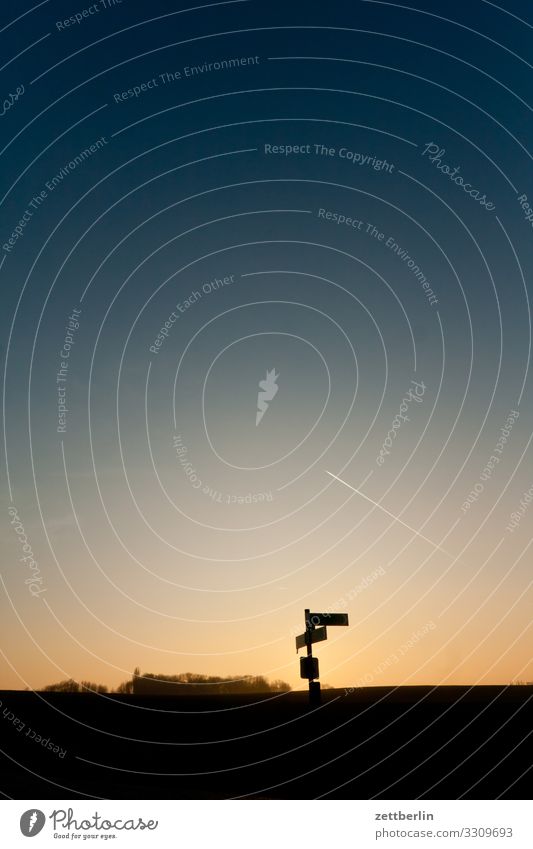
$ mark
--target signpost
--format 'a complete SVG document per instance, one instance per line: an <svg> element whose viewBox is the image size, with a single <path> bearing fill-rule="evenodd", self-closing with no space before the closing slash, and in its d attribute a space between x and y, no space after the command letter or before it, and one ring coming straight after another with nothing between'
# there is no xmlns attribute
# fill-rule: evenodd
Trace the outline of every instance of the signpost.
<svg viewBox="0 0 533 849"><path fill-rule="evenodd" d="M312 656L312 644L327 639L327 632L326 625L343 626L349 626L348 614L331 613L311 613L309 609L305 609L305 632L296 637L296 648L297 654L300 648L307 647L307 656L300 659L300 677L309 680L309 701L310 705L320 704L321 700L320 682L315 680L319 677L319 670L318 659Z"/></svg>

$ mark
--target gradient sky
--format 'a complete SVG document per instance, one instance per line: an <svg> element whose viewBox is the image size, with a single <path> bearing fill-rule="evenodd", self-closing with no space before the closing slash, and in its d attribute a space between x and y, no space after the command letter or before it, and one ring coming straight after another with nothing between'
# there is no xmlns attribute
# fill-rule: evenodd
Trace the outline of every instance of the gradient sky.
<svg viewBox="0 0 533 849"><path fill-rule="evenodd" d="M90 3L3 3L0 17L2 46L1 187L2 353L5 403L2 466L0 688L32 688L71 676L116 685L138 665L143 671L265 675L301 687L293 638L304 626L304 609L348 611L350 628L330 628L328 642L319 645L322 682L335 686L440 683L499 683L533 679L531 561L532 436L531 319L532 226L523 203L533 204L530 91L531 26L525 1L434 4L260 2L256 0L190 6L157 0L147 6L126 0L75 19ZM277 394L256 427L258 384L272 368L279 374ZM70 315L78 315L63 381L57 382ZM58 432L58 385L66 390L66 430ZM454 168L480 197L472 197L449 177ZM242 66L209 70L209 63L248 58ZM37 561L32 573L16 529ZM101 139L99 147L77 164L74 158ZM494 453L511 412L513 425ZM430 301L416 269L435 295ZM154 342L174 312L175 322ZM45 184L64 174L52 192Z"/></svg>

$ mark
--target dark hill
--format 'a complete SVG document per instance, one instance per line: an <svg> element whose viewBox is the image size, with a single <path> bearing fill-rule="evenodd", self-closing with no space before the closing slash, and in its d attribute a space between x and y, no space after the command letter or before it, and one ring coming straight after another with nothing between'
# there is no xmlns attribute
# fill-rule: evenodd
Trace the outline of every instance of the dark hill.
<svg viewBox="0 0 533 849"><path fill-rule="evenodd" d="M306 692L277 694L153 696L15 692L0 692L2 754L0 758L0 790L15 798L71 798L89 796L100 798L319 798L460 798L529 798L532 760L531 729L533 687L528 686L492 687L416 687L359 689L347 696L344 690L325 690L321 707L308 709Z"/></svg>

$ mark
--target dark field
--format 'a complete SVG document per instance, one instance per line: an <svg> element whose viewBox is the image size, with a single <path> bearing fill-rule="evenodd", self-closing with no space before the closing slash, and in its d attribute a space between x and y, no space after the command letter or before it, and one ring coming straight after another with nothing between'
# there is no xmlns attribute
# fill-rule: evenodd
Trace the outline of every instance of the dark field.
<svg viewBox="0 0 533 849"><path fill-rule="evenodd" d="M0 691L0 788L5 795L16 799L99 798L123 799L166 798L347 798L444 799L469 798L529 798L532 778L532 686L496 687L438 687L367 688L345 696L344 690L326 690L320 707L309 709L306 692L258 696L140 696L43 693Z"/></svg>

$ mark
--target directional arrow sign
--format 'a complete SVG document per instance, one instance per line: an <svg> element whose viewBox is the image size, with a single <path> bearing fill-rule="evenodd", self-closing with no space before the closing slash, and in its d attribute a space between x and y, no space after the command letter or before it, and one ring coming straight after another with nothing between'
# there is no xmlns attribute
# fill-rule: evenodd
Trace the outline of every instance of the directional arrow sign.
<svg viewBox="0 0 533 849"><path fill-rule="evenodd" d="M310 613L309 620L312 625L349 626L348 614L344 613Z"/></svg>
<svg viewBox="0 0 533 849"><path fill-rule="evenodd" d="M303 634L296 637L296 649L297 651L307 645L328 639L327 638L327 631L326 627L322 627L311 630L308 630Z"/></svg>

